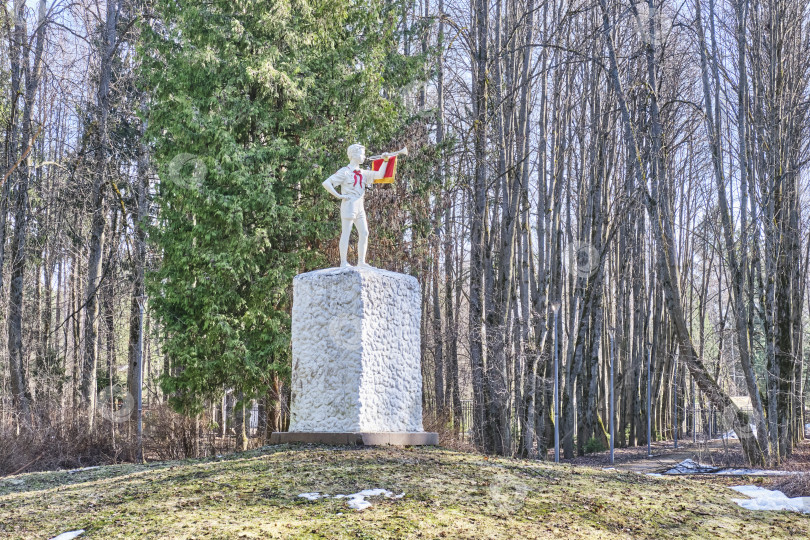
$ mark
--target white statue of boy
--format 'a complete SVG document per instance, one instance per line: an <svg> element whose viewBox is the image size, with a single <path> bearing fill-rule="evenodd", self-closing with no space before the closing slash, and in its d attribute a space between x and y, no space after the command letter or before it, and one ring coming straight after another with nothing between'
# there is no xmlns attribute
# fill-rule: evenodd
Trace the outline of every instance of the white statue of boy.
<svg viewBox="0 0 810 540"><path fill-rule="evenodd" d="M350 234L353 226L357 228L359 238L358 243L358 267L370 267L365 261L368 244L368 227L364 207L364 197L366 189L370 189L375 180L384 178L385 166L380 167L380 171L361 169L360 165L365 161L365 148L359 144L352 144L347 151L350 162L322 183L323 187L334 196L342 200L341 205L342 232L339 245L341 262L341 267L349 267L347 257ZM383 155L383 160L387 162L390 156ZM339 193L336 189L339 185L341 189Z"/></svg>

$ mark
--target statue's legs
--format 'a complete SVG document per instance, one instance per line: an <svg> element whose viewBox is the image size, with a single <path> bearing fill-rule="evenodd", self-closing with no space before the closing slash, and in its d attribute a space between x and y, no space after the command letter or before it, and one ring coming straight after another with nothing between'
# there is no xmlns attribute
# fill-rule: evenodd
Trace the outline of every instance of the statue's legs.
<svg viewBox="0 0 810 540"><path fill-rule="evenodd" d="M367 252L369 231L368 228L365 214L363 211L355 221L355 225L358 231L358 266L363 267L368 266L365 261Z"/></svg>
<svg viewBox="0 0 810 540"><path fill-rule="evenodd" d="M350 236L354 220L349 218L342 218L342 232L339 244L340 256L341 262L340 266L345 267L349 266L347 259Z"/></svg>

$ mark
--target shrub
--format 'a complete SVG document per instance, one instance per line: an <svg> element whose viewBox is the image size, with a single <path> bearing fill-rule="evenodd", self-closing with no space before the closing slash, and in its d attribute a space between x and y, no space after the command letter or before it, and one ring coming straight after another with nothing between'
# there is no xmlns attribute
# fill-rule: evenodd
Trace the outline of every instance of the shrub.
<svg viewBox="0 0 810 540"><path fill-rule="evenodd" d="M594 437L591 437L586 443L584 449L586 454L592 453L601 452L605 450L605 448L601 441Z"/></svg>

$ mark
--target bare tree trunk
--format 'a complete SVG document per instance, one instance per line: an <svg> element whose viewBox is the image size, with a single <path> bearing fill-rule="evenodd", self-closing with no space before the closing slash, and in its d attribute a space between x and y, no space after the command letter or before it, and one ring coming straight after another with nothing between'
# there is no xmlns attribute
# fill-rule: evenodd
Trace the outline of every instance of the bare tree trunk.
<svg viewBox="0 0 810 540"><path fill-rule="evenodd" d="M20 90L24 74L24 70L28 71L28 65L24 66L22 57L23 45L27 43L27 28L25 16L26 0L13 0L13 15L14 25L9 34L10 83L8 100L9 110L9 121L6 128L5 146L5 166L3 170L3 175L0 179L2 183L2 195L0 195L0 277L2 278L5 259L5 252L7 228L7 221L12 184L19 153L19 124L16 120L18 113L19 97L23 94ZM0 278L0 292L5 281ZM29 144L30 140L23 140L24 147Z"/></svg>
<svg viewBox="0 0 810 540"><path fill-rule="evenodd" d="M235 396L234 413L234 421L236 444L236 451L245 451L247 448L247 426L249 415L249 410L246 406L244 393L240 392Z"/></svg>
<svg viewBox="0 0 810 540"><path fill-rule="evenodd" d="M485 238L484 223L486 216L487 182L487 157L486 152L488 93L488 76L487 72L488 56L488 0L474 0L473 17L475 32L475 49L473 63L475 67L474 102L475 127L474 131L475 159L475 170L472 189L470 273L470 309L469 320L470 358L472 374L474 403L473 412L473 434L475 442L486 449L488 441L484 437L484 410L486 406L483 393L484 381L485 352L486 348L484 326L484 290L483 283Z"/></svg>
<svg viewBox="0 0 810 540"><path fill-rule="evenodd" d="M528 0L525 15L525 31L524 46L520 54L521 67L518 79L520 90L515 147L516 180L520 181L515 196L519 198L515 206L520 205L519 225L520 263L519 281L520 299L520 335L523 346L517 350L517 357L523 359L522 390L523 397L518 402L522 444L519 450L524 456L534 454L535 434L535 418L537 379L537 363L540 357L534 347L529 348L531 319L530 308L530 280L532 275L529 262L531 256L529 227L529 215L530 207L528 193L530 162L530 147L529 143L531 86L533 81L531 67L535 4L533 0Z"/></svg>
<svg viewBox="0 0 810 540"><path fill-rule="evenodd" d="M144 225L142 221L147 217L147 195L149 183L149 169L148 150L144 144L140 144L138 151L137 174L133 187L133 192L135 199L131 214L131 219L134 229L134 244L132 280L132 287L129 322L130 326L129 337L127 385L129 394L137 399L138 391L142 387L143 359L143 351L140 346L143 341L142 330L140 322L141 303L145 292L144 282L146 250ZM138 411L134 409L130 418L134 422ZM141 126L142 137L146 126Z"/></svg>
<svg viewBox="0 0 810 540"><path fill-rule="evenodd" d="M434 382L435 404L437 417L441 418L444 414L446 405L444 392L445 386L444 380L445 374L443 351L443 339L439 283L440 277L440 241L439 232L441 220L441 200L436 201L434 212L435 233L433 253L432 299L432 331L434 343L433 351L434 369Z"/></svg>
<svg viewBox="0 0 810 540"><path fill-rule="evenodd" d="M439 19L437 43L439 54L437 60L437 102L436 143L439 150L439 176L441 188L445 193L442 197L443 215L443 231L444 237L442 245L444 260L444 311L445 329L441 336L445 349L443 358L446 365L444 397L445 406L451 406L453 426L457 430L462 418L462 409L459 382L457 338L457 319L455 311L458 307L454 302L453 296L455 291L453 276L454 265L453 260L454 253L453 242L459 239L454 237L453 211L455 192L447 193L448 187L446 171L447 165L444 146L445 116L444 62L445 48L444 25L445 18L444 9L444 0L438 0ZM438 251L435 257L439 258Z"/></svg>
<svg viewBox="0 0 810 540"><path fill-rule="evenodd" d="M106 20L102 45L100 69L100 80L97 97L98 114L97 119L97 143L95 155L95 167L92 194L92 214L88 258L88 276L85 295L85 324L81 387L82 395L87 412L87 425L89 432L95 428L96 384L98 362L98 353L97 344L99 307L98 298L98 290L101 282L102 258L105 242L105 202L108 134L107 128L110 106L109 98L113 56L117 43L117 33L116 28L122 0L114 1L107 2Z"/></svg>
<svg viewBox="0 0 810 540"><path fill-rule="evenodd" d="M15 208L15 220L11 248L11 282L9 299L8 342L12 397L15 410L19 412L26 421L30 423L30 392L24 366L24 357L22 321L24 296L24 279L27 260L26 248L28 237L29 202L28 195L30 170L27 157L23 157L16 172L17 180ZM22 54L25 83L24 105L21 134L21 143L29 149L33 144L33 124L32 119L35 96L39 86L46 29L46 4L44 0L40 0L33 64L29 64L30 55L28 46L24 44ZM22 1L18 13L22 14L25 5ZM15 21L15 29L18 24L24 26L24 21ZM26 34L23 28L19 34Z"/></svg>

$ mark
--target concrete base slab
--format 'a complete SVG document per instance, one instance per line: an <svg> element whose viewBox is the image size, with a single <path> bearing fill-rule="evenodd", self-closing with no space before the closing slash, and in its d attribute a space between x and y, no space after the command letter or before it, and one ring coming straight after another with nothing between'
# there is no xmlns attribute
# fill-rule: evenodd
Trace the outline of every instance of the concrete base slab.
<svg viewBox="0 0 810 540"><path fill-rule="evenodd" d="M270 444L301 443L335 445L364 446L404 446L439 445L438 433L433 432L316 432L275 432L271 434Z"/></svg>

